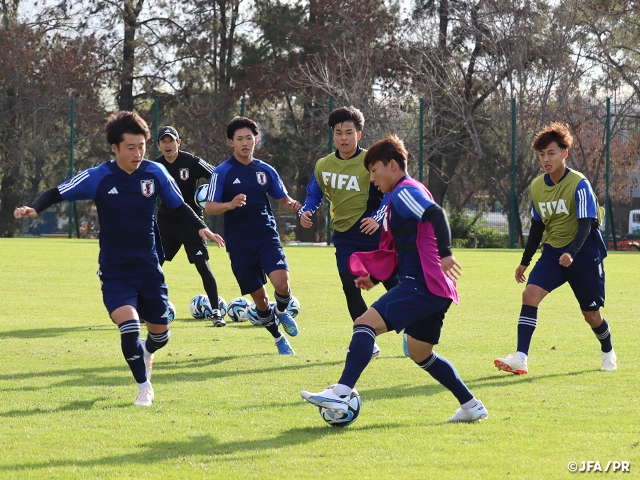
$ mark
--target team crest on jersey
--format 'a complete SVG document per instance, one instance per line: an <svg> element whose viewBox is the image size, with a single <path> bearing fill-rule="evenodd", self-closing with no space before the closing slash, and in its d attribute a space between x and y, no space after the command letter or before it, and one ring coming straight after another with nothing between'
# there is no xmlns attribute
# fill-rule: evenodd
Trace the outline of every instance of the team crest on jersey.
<svg viewBox="0 0 640 480"><path fill-rule="evenodd" d="M151 197L155 192L155 187L154 180L142 180L140 181L142 194L147 197Z"/></svg>
<svg viewBox="0 0 640 480"><path fill-rule="evenodd" d="M257 182L261 185L265 185L267 182L266 174L263 172L256 172L257 180Z"/></svg>
<svg viewBox="0 0 640 480"><path fill-rule="evenodd" d="M187 180L189 177L189 168L179 169L179 176L182 181Z"/></svg>

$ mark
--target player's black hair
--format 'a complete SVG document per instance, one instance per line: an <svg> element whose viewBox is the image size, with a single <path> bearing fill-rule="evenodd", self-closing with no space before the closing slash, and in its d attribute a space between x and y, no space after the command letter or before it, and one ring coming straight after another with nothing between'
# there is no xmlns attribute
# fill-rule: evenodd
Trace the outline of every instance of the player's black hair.
<svg viewBox="0 0 640 480"><path fill-rule="evenodd" d="M549 144L555 141L561 149L569 149L573 144L573 137L570 131L570 127L566 124L559 122L554 122L541 129L535 136L531 147L533 151L539 152L547 148Z"/></svg>
<svg viewBox="0 0 640 480"><path fill-rule="evenodd" d="M145 140L149 140L151 136L149 128L145 120L141 118L138 114L128 111L121 111L111 115L105 127L106 142L110 145L119 145L123 140L125 133L136 135L140 134L145 136Z"/></svg>
<svg viewBox="0 0 640 480"><path fill-rule="evenodd" d="M244 128L249 128L254 135L258 136L258 124L251 119L243 116L235 116L230 122L227 126L227 138L231 140L237 130Z"/></svg>
<svg viewBox="0 0 640 480"><path fill-rule="evenodd" d="M351 105L347 107L341 107L331 112L328 119L328 124L331 129L333 129L335 125L348 121L352 121L357 131L363 131L365 120L361 111Z"/></svg>
<svg viewBox="0 0 640 480"><path fill-rule="evenodd" d="M364 160L364 165L368 172L372 165L380 160L385 166L389 164L390 160L395 160L402 171L406 172L408 153L402 140L396 134L391 134L373 144L366 152Z"/></svg>

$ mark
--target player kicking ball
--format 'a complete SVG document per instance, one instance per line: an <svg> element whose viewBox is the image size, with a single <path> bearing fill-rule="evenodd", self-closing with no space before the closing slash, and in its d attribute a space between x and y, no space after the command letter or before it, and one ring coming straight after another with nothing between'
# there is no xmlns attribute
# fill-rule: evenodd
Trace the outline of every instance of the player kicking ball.
<svg viewBox="0 0 640 480"><path fill-rule="evenodd" d="M210 180L205 212L210 215L224 214L224 232L233 273L243 294L250 294L256 306L258 318L274 339L279 354L290 355L296 354L287 339L279 330L278 322L289 336L298 335L297 323L286 310L291 299L288 266L268 197L274 198L282 208L297 212L301 207L300 203L289 197L280 177L272 166L252 156L258 140L258 124L247 117L235 117L227 126L228 143L233 149L233 155L214 170ZM276 303L275 310L270 307L268 294L265 287L267 276L273 286Z"/></svg>
<svg viewBox="0 0 640 480"><path fill-rule="evenodd" d="M151 406L155 396L150 380L154 353L169 342L169 319L168 293L160 263L163 255L155 234L155 208L157 196L170 208L174 209L185 224L197 229L201 238L214 240L220 246L224 245L222 238L208 229L204 223L184 201L173 179L164 167L144 158L146 142L151 136L145 121L135 113L122 111L112 115L105 128L107 141L116 159L78 173L72 179L42 193L31 205L16 208L13 215L17 218L33 218L52 205L63 201L94 200L97 209L100 227L99 277L102 285L103 302L112 320L120 330L122 352L140 389L134 405ZM140 321L145 321L148 332L146 340L140 340Z"/></svg>
<svg viewBox="0 0 640 480"><path fill-rule="evenodd" d="M455 368L450 362L433 351L434 345L438 344L445 315L452 302L457 302L456 280L461 274L461 267L451 252L451 236L445 212L434 202L431 194L423 184L409 177L406 172L408 154L402 141L394 134L374 143L363 160L372 181L384 193L390 192L391 196L384 220L380 249L372 252L357 252L352 255L349 262L351 271L357 276L356 285L367 290L373 287L372 277L382 280L397 272L399 283L381 296L354 324L354 329L341 378L335 386L318 393L302 391L301 395L308 403L344 414L348 408L347 401L360 376L370 361L373 345L378 335L394 330L399 333L404 329L407 336L409 355L414 362L450 391L458 400L460 407L448 422L474 422L486 418L488 413L482 402L475 398L460 378Z"/></svg>
<svg viewBox="0 0 640 480"><path fill-rule="evenodd" d="M605 278L603 262L607 252L599 227L601 210L588 180L579 172L569 169L565 164L569 149L573 143L573 138L567 125L555 121L537 133L532 144L532 149L538 154L544 173L531 183L532 217L530 233L520 265L516 269L515 278L518 283L524 283L526 279L525 272L544 237L542 253L530 274L522 299L522 305L517 328L517 352L504 358L496 358L493 363L499 370L515 374L528 374L528 355L532 336L537 325L538 307L547 294L568 282L579 304L583 316L601 345L601 370L617 370L617 358L612 346L611 336L608 323L601 315L600 308L604 306L605 292Z"/></svg>

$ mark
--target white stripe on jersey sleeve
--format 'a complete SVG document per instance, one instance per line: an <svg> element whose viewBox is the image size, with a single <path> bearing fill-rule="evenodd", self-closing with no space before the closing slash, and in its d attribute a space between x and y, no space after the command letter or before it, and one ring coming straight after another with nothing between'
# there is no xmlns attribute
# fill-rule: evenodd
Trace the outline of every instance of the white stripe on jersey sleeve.
<svg viewBox="0 0 640 480"><path fill-rule="evenodd" d="M213 201L214 198L217 185L218 174L214 171L212 174L209 185L208 193L207 197L207 201Z"/></svg>
<svg viewBox="0 0 640 480"><path fill-rule="evenodd" d="M416 218L421 219L423 214L424 214L425 208L421 206L419 202L414 198L410 194L405 188L399 192L398 197L404 204L416 217Z"/></svg>
<svg viewBox="0 0 640 480"><path fill-rule="evenodd" d="M201 159L200 159L198 163L210 173L210 174L214 172L213 171L215 167L211 165L205 161Z"/></svg>
<svg viewBox="0 0 640 480"><path fill-rule="evenodd" d="M61 194L70 190L75 187L83 181L89 178L89 174L88 169L79 173L71 179L58 187L59 191Z"/></svg>
<svg viewBox="0 0 640 480"><path fill-rule="evenodd" d="M167 177L170 185L172 189L176 194L180 198L184 201L184 199L180 190L174 178L169 174L167 174Z"/></svg>

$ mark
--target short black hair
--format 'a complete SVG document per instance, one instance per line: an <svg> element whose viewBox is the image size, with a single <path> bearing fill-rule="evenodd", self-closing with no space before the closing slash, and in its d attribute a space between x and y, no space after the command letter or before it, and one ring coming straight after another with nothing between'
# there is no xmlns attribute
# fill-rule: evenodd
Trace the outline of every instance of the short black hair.
<svg viewBox="0 0 640 480"><path fill-rule="evenodd" d="M547 148L549 144L555 141L561 149L570 149L573 144L573 137L570 131L569 125L559 122L553 122L537 132L532 143L532 150L539 152Z"/></svg>
<svg viewBox="0 0 640 480"><path fill-rule="evenodd" d="M361 111L351 105L347 107L341 107L333 111L329 115L328 122L329 128L334 129L335 125L343 123L347 121L352 121L357 131L363 131L365 120Z"/></svg>
<svg viewBox="0 0 640 480"><path fill-rule="evenodd" d="M119 145L123 140L125 133L137 135L140 134L144 135L145 140L149 140L151 136L150 130L145 120L136 113L129 111L120 111L110 116L105 128L106 141L110 145Z"/></svg>
<svg viewBox="0 0 640 480"><path fill-rule="evenodd" d="M249 128L254 135L258 136L258 124L253 120L249 118L242 116L235 116L230 122L227 126L227 138L232 140L236 131L243 128Z"/></svg>
<svg viewBox="0 0 640 480"><path fill-rule="evenodd" d="M373 144L366 152L364 160L364 165L368 172L370 167L378 161L381 161L385 166L388 165L391 159L395 160L402 171L406 172L408 153L402 140L396 134L390 134Z"/></svg>

